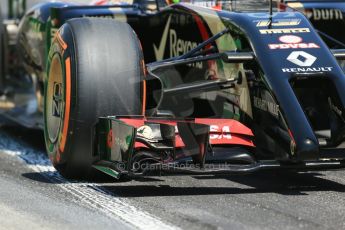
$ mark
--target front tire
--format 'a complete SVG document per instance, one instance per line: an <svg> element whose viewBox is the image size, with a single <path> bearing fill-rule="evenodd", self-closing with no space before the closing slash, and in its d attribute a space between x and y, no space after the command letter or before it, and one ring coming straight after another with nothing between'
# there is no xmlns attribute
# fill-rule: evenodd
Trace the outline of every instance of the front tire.
<svg viewBox="0 0 345 230"><path fill-rule="evenodd" d="M142 115L142 100L143 56L137 36L128 24L109 19L99 19L81 18L68 21L62 26L51 46L48 62L48 76L45 82L44 122L45 126L44 131L47 152L55 168L66 178L81 179L88 179L92 174L92 163L100 158L95 150L95 126L99 117L114 115Z"/></svg>

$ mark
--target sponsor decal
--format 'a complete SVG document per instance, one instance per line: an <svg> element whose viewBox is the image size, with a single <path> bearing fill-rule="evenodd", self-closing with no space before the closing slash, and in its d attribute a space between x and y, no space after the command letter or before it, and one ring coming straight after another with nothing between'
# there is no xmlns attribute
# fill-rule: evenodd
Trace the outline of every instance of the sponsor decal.
<svg viewBox="0 0 345 230"><path fill-rule="evenodd" d="M293 12L273 12L273 14L271 15L267 13L247 13L246 15L253 18L264 19L270 20L268 19L270 19L278 16L284 18L296 18L297 16L297 14Z"/></svg>
<svg viewBox="0 0 345 230"><path fill-rule="evenodd" d="M62 84L57 82L54 82L53 94L52 113L53 116L61 118L62 104Z"/></svg>
<svg viewBox="0 0 345 230"><path fill-rule="evenodd" d="M341 10L337 9L313 9L311 10L306 10L305 13L308 18L316 21L321 20L342 20L343 18L343 14Z"/></svg>
<svg viewBox="0 0 345 230"><path fill-rule="evenodd" d="M279 41L280 41L284 43L300 43L302 42L302 38L298 36L292 35L283 35L285 36L281 36L279 37Z"/></svg>
<svg viewBox="0 0 345 230"><path fill-rule="evenodd" d="M287 60L299 66L305 67L309 67L309 66L313 65L313 64L317 59L317 58L310 54L306 52L302 51L294 51L290 53L290 54L287 58Z"/></svg>
<svg viewBox="0 0 345 230"><path fill-rule="evenodd" d="M121 150L127 150L128 148L128 143L124 140L118 137L113 137L113 143L115 143L115 145L120 147Z"/></svg>
<svg viewBox="0 0 345 230"><path fill-rule="evenodd" d="M293 51L287 58L287 60L300 67L292 68L282 68L282 71L286 73L298 73L317 72L328 72L332 71L333 67L311 67L317 59L316 57L306 52L302 51Z"/></svg>
<svg viewBox="0 0 345 230"><path fill-rule="evenodd" d="M299 25L301 21L300 19L293 18L291 19L278 19L273 21L269 20L262 20L256 21L257 23L256 27L262 27L275 26L279 27L280 26L295 26Z"/></svg>
<svg viewBox="0 0 345 230"><path fill-rule="evenodd" d="M169 38L170 43L169 41L170 48L169 57L174 57L182 55L188 52L194 48L197 47L198 44L195 42L187 40L184 40L178 37L176 30L172 29L170 29L171 15L170 15L165 26L162 36L161 40L158 47L154 44L153 45L156 60L163 60L166 47L168 38ZM200 69L204 66L202 62L196 62L198 63L193 63L189 64L189 66L193 66Z"/></svg>
<svg viewBox="0 0 345 230"><path fill-rule="evenodd" d="M215 1L192 1L192 4L196 6L206 7L207 8L211 8L219 6L221 6L221 2Z"/></svg>
<svg viewBox="0 0 345 230"><path fill-rule="evenodd" d="M284 28L280 29L261 29L259 30L261 34L279 34L296 33L306 33L310 32L310 29L308 28Z"/></svg>
<svg viewBox="0 0 345 230"><path fill-rule="evenodd" d="M283 68L282 71L288 73L300 73L317 72L328 72L332 71L333 67L298 67L296 68Z"/></svg>
<svg viewBox="0 0 345 230"><path fill-rule="evenodd" d="M211 133L213 132L222 133L220 134L212 134L210 135L210 139L212 140L217 139L230 139L232 138L230 132L230 127L228 126L219 127L218 125L210 125L210 131Z"/></svg>
<svg viewBox="0 0 345 230"><path fill-rule="evenodd" d="M161 40L159 44L159 45L158 49L155 44L153 44L156 60L163 60L164 54L165 49L167 41L169 28L170 27L171 15L170 15L165 26Z"/></svg>
<svg viewBox="0 0 345 230"><path fill-rule="evenodd" d="M176 31L172 29L170 29L170 57L174 57L182 55L186 53L196 47L197 47L198 44L196 42L192 42L187 40L185 40L178 38Z"/></svg>
<svg viewBox="0 0 345 230"><path fill-rule="evenodd" d="M268 101L265 100L258 97L254 96L254 103L253 101L254 107L255 107L263 111L268 112L273 115L275 116L279 116L279 105L276 104L272 102Z"/></svg>
<svg viewBox="0 0 345 230"><path fill-rule="evenodd" d="M319 48L319 46L314 43L299 43L297 44L269 44L269 48L272 49L295 49L299 48L303 49L308 48Z"/></svg>
<svg viewBox="0 0 345 230"><path fill-rule="evenodd" d="M137 129L137 135L141 137L143 137L147 139L153 139L153 137L154 137L152 128L146 125L142 126Z"/></svg>
<svg viewBox="0 0 345 230"><path fill-rule="evenodd" d="M320 48L317 44L313 43L302 43L302 41L303 41L301 37L293 35L285 35L280 37L279 36L279 41L284 42L282 43L274 44L270 44L268 45L270 49L292 49L303 48L301 49L308 48Z"/></svg>

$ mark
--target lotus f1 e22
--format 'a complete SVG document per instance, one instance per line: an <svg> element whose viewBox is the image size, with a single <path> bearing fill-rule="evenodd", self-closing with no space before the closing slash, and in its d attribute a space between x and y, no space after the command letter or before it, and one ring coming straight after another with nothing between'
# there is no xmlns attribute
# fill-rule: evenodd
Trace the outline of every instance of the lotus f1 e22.
<svg viewBox="0 0 345 230"><path fill-rule="evenodd" d="M265 13L242 13L220 10L221 6L207 8L189 4L166 5L160 1L133 0L124 4L110 5L103 1L97 1L92 5L79 5L55 2L43 3L30 10L22 17L16 36L16 49L10 49L10 55L2 57L12 62L4 81L8 82L11 77L35 76L34 92L45 101L36 109L43 112L43 127L48 155L56 169L65 177L73 178L88 177L94 168L115 177L141 175L148 171L157 170L202 174L209 173L245 173L267 168L289 168L305 170L343 168L345 156L345 75L340 65L345 57L345 50L330 50L303 14L297 12ZM3 115L14 114L6 110ZM12 45L4 42L5 47Z"/></svg>

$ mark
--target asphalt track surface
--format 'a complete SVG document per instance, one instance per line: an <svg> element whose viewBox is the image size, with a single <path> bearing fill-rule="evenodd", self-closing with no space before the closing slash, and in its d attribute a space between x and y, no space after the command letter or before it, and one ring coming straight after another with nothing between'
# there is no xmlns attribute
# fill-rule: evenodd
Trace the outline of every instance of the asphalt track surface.
<svg viewBox="0 0 345 230"><path fill-rule="evenodd" d="M0 122L0 229L345 229L345 171L340 171L299 173L270 171L249 175L209 176L150 176L127 182L117 182L106 176L93 183L65 180L52 167L45 153L43 136L42 132L26 129Z"/></svg>
<svg viewBox="0 0 345 230"><path fill-rule="evenodd" d="M0 217L1 229L72 229L76 228L125 229L263 229L345 229L345 175L344 171L318 172L307 172L303 173L270 171L249 175L215 176L151 176L127 182L114 182L112 178L104 177L94 183L68 181L64 179L54 170L44 152L42 132L11 126L2 126L0 133Z"/></svg>

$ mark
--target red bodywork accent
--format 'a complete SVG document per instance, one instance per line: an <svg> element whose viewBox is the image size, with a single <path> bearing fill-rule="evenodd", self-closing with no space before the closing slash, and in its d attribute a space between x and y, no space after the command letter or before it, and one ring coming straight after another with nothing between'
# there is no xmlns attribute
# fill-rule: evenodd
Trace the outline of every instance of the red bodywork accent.
<svg viewBox="0 0 345 230"><path fill-rule="evenodd" d="M286 11L287 5L283 3L278 3L278 7L277 7L280 12L282 12Z"/></svg>
<svg viewBox="0 0 345 230"><path fill-rule="evenodd" d="M107 0L97 0L99 1L94 1L90 4L93 5L106 5L110 2Z"/></svg>
<svg viewBox="0 0 345 230"><path fill-rule="evenodd" d="M114 141L113 135L113 131L114 130L110 129L107 136L107 146L108 148L112 148L113 144L113 139Z"/></svg>
<svg viewBox="0 0 345 230"><path fill-rule="evenodd" d="M193 13L193 16L195 20L199 30L202 38L204 42L205 41L208 40L210 37L207 31L207 29L204 23L199 15L195 13ZM212 67L215 66L215 61L209 60L211 61L207 61L208 67L210 70L211 71L213 70ZM206 47L206 49L210 49L211 48L211 44L208 44ZM213 77L215 77L214 75Z"/></svg>
<svg viewBox="0 0 345 230"><path fill-rule="evenodd" d="M120 118L121 121L136 128L138 128L145 125L145 122L165 124L177 127L177 122L188 122L192 123L210 125L210 144L215 145L241 145L251 147L255 147L252 139L254 135L250 129L241 123L235 120L229 119L218 119L200 118L196 118L192 120L179 121L175 120L152 119L140 118ZM176 133L175 145L177 148L181 148L185 146L179 134ZM144 144L137 142L135 144L135 148L146 147Z"/></svg>

